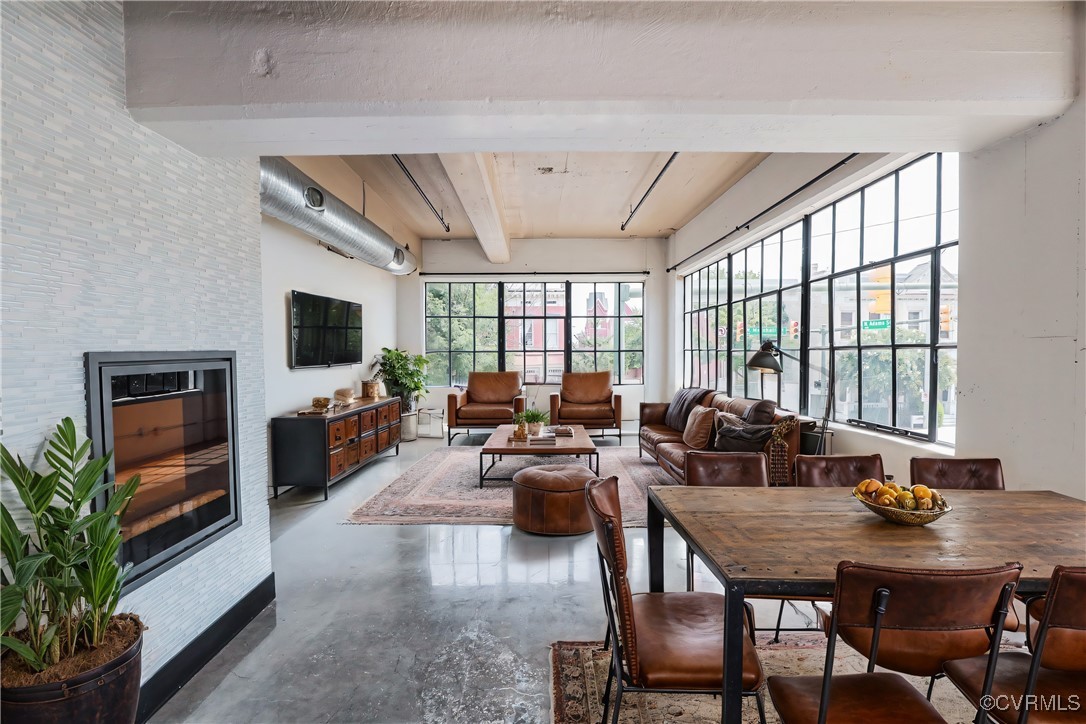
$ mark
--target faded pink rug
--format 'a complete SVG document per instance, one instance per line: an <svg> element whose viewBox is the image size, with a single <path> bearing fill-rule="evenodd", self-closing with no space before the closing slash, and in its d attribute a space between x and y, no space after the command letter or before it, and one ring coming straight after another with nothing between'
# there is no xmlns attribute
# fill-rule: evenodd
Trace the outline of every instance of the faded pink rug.
<svg viewBox="0 0 1086 724"><path fill-rule="evenodd" d="M478 485L479 447L447 447L434 451L418 462L352 513L347 522L354 524L475 524L512 525L512 482L487 482L481 490ZM671 484L671 478L649 457L639 459L637 448L601 447L600 452L600 477L618 476L625 527L640 527L645 525L648 486ZM523 467L579 461L572 457L505 457L487 475L508 477Z"/></svg>

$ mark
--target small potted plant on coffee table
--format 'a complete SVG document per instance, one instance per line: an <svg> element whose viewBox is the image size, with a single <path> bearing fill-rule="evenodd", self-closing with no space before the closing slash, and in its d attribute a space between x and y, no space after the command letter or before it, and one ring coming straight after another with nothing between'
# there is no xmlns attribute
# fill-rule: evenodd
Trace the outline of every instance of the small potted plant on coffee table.
<svg viewBox="0 0 1086 724"><path fill-rule="evenodd" d="M0 548L4 557L0 595L0 648L2 652L0 709L4 722L70 722L87 721L134 722L137 714L143 625L135 614L115 614L128 567L120 565L118 555L123 539L120 519L139 484L138 474L119 486L102 480L111 456L89 459L90 440L79 441L73 419L63 419L43 453L50 472L38 472L0 445L3 476L12 484L21 504L22 528L6 506L0 503ZM90 513L90 502L108 490L113 490L106 503Z"/></svg>
<svg viewBox="0 0 1086 724"><path fill-rule="evenodd" d="M524 422L528 429L529 435L539 435L543 425L549 421L549 413L532 408L529 408L516 415L514 419L516 423Z"/></svg>

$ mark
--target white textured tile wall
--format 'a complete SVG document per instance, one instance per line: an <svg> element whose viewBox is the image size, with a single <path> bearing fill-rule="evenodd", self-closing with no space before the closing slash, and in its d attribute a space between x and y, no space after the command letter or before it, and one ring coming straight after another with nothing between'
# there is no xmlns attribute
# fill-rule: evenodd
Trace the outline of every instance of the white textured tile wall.
<svg viewBox="0 0 1086 724"><path fill-rule="evenodd" d="M85 429L84 352L92 350L237 350L243 527L124 598L121 609L138 612L148 626L144 650L145 679L271 572L266 480L258 162L201 158L134 122L125 108L123 17L120 3L46 3L2 4L2 246L0 252L2 315L2 416L4 444L28 457L38 454L40 442L60 417L70 415Z"/></svg>

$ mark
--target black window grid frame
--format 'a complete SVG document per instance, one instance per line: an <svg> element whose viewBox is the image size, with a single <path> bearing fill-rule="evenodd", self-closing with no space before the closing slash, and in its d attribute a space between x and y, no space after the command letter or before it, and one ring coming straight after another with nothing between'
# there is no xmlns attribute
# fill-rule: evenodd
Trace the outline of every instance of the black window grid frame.
<svg viewBox="0 0 1086 724"><path fill-rule="evenodd" d="M757 346L749 340L746 312L748 302L770 298L776 299L776 344L782 341L783 294L801 289L801 315L799 348L784 350L799 357L799 413L821 416L823 410L810 410L812 364L816 355L854 351L857 356L856 373L857 413L862 424L864 392L862 356L865 351L889 351L891 388L889 413L891 425L883 425L894 433L938 443L938 405L944 392L938 371L940 354L957 351L957 340L945 341L940 336L943 254L959 246L959 238L943 239L943 154L925 154L815 210L771 233L684 277L684 332L690 340L696 340L696 313L703 309L689 307L696 295L690 286L708 266L723 265L733 268L732 259L743 254L743 270L749 278L750 270L748 249L760 246L759 293L748 295L745 283L742 292L735 288L735 276L729 272L727 312L731 320L744 320L743 345L736 346L736 332L729 323L727 341L723 346L718 336L713 355L727 354L727 394L745 397L751 373L747 368L735 369L736 353L747 359ZM901 216L901 172L934 156L935 164L934 244L902 254L900 238ZM898 342L898 325L918 321L898 318L896 265L926 257L930 258L928 333L927 343ZM902 426L898 416L898 353L909 350L927 350L927 431L923 433ZM889 178L894 178L893 246L891 256L865 263L866 197L868 189ZM890 266L889 343L874 344L862 342L862 273L885 266ZM858 266L837 270L837 204L859 195ZM837 344L835 332L835 279L855 277L855 344ZM830 271L811 276L812 217L830 209ZM801 222L801 282L784 287L784 231ZM812 286L825 282L827 286L827 345L811 345L810 337ZM765 241L779 235L781 277L776 290L764 290ZM706 386L699 373L700 348L692 344L683 351L689 362L685 369L686 385ZM774 375L775 399L781 400L783 375ZM831 410L831 419L841 421L836 398ZM764 327L759 306L759 324ZM742 391L734 389L741 382ZM719 376L712 381L719 385Z"/></svg>
<svg viewBox="0 0 1086 724"><path fill-rule="evenodd" d="M427 354L445 354L447 359L442 384L435 381L433 366L428 374L429 386L453 386L453 354L472 354L473 363L477 354L492 354L493 350L480 350L475 346L478 340L477 319L497 319L497 365L499 371L507 371L507 353L521 353L521 364L519 370L526 379L526 354L537 353L542 355L542 381L525 384L550 385L561 383L548 380L549 373L548 364L551 354L563 354L563 372L572 371L572 282L546 282L525 280L513 282L458 282L440 281L426 282L424 286L424 344ZM613 352L615 360L613 378L615 385L643 385L645 357L644 350L644 306L639 314L622 314L621 285L638 285L644 301L645 287L644 281L628 282L582 282L601 285L613 285L618 295L616 301L619 306L611 315L576 315L577 318L589 318L593 320L593 330L598 327L598 320L611 318L616 321L615 335L619 338L614 349L599 350L594 337L592 350L577 350L593 356L594 367L598 370L599 354ZM543 288L543 313L526 315L522 305L522 314L506 314L506 284L520 285L523 290L525 284L541 284ZM474 314L478 285L497 285L497 316ZM473 347L469 350L453 349L452 319L472 319ZM458 284L472 286L472 316L453 314L452 286ZM564 285L564 315L546 315L547 287L556 284ZM524 337L529 321L543 321L543 350L526 349ZM443 349L432 348L429 332L430 319L446 319L447 343ZM624 337L624 320L640 319L641 327L641 348L626 347ZM432 286L446 288L446 308L444 314L431 314L429 310L429 293ZM641 354L642 379L625 375L624 355L633 353ZM547 320L563 320L563 332L561 344L551 349L547 337ZM507 347L506 322L510 320L520 320L522 325L520 347Z"/></svg>

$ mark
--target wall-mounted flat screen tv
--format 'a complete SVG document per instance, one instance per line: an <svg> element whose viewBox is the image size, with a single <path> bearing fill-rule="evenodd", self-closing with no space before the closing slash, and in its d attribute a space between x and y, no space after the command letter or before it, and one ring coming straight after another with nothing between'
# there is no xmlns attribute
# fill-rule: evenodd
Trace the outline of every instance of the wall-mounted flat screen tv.
<svg viewBox="0 0 1086 724"><path fill-rule="evenodd" d="M363 362L362 341L362 306L358 303L300 292L295 290L292 294L291 313L291 368L298 368L357 364Z"/></svg>

